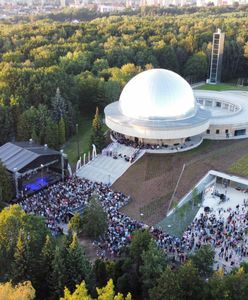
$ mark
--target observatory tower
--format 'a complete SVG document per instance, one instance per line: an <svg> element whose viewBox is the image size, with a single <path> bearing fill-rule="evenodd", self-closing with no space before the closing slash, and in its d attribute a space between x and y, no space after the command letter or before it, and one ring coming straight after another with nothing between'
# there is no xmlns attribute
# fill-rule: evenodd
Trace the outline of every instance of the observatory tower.
<svg viewBox="0 0 248 300"><path fill-rule="evenodd" d="M222 33L220 29L218 29L216 33L213 34L213 38L212 51L211 59L210 76L208 80L207 79L207 83L214 84L219 83L221 79L221 74L222 60L224 47L224 43L225 33Z"/></svg>

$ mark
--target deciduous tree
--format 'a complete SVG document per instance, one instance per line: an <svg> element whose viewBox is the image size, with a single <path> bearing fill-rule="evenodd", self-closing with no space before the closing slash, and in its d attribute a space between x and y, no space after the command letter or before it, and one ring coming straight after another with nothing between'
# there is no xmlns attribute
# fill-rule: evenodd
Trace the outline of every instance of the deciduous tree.
<svg viewBox="0 0 248 300"><path fill-rule="evenodd" d="M154 288L149 291L150 299L155 300L165 300L163 299L172 300L177 300L182 299L181 296L180 284L179 283L176 271L172 271L170 267L167 267L159 278L158 277L157 283Z"/></svg>
<svg viewBox="0 0 248 300"><path fill-rule="evenodd" d="M209 277L212 273L213 271L214 255L215 253L213 249L212 249L210 245L203 245L200 249L195 252L191 257L192 262L195 267L199 270L199 274L203 277L205 278Z"/></svg>
<svg viewBox="0 0 248 300"><path fill-rule="evenodd" d="M164 270L167 264L165 255L162 251L161 248L160 250L153 239L149 243L147 251L143 250L141 257L142 261L142 263L140 267L140 272L142 280L143 288L143 292L145 296L147 294L149 289L153 288L156 284L157 283L157 279L160 277Z"/></svg>
<svg viewBox="0 0 248 300"><path fill-rule="evenodd" d="M107 229L107 216L102 207L97 197L92 197L90 200L88 207L86 208L82 218L83 226L83 231L86 235L90 237L97 238L105 233Z"/></svg>
<svg viewBox="0 0 248 300"><path fill-rule="evenodd" d="M11 282L1 283L0 284L0 299L3 300L31 300L35 299L35 291L30 281L26 281L21 283L20 283L15 286L13 286Z"/></svg>

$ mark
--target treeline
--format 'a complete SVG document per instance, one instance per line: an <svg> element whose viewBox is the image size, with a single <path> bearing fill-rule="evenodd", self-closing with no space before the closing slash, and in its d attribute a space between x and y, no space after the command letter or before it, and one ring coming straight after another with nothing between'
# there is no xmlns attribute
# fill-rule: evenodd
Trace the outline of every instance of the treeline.
<svg viewBox="0 0 248 300"><path fill-rule="evenodd" d="M52 128L58 127L58 121L53 119L53 99L58 88L70 113L63 117L65 125L65 140L73 133L74 123L76 119L71 112L84 113L93 112L97 105L101 112L107 103L117 100L124 85L133 76L143 70L154 67L170 69L184 76L190 82L207 79L211 52L212 33L219 27L226 33L225 49L223 63L223 80L239 78L248 76L247 60L248 50L248 38L247 29L248 21L246 8L229 13L229 8L223 8L226 12L219 14L219 9L211 8L209 12L206 8L191 14L176 14L150 13L131 16L113 16L96 19L78 24L53 22L48 20L33 22L25 24L5 25L0 25L0 123L1 129L0 144L13 139L21 139L40 134L36 119L25 127L29 129L24 137L20 135L22 121L27 117L27 110L36 110L36 116L42 109L42 116L46 115L46 121L42 123L42 133L36 140L52 145L44 134L53 122ZM62 144L59 140L56 144Z"/></svg>
<svg viewBox="0 0 248 300"><path fill-rule="evenodd" d="M70 101L66 101L61 95L58 87L55 95L51 98L51 102L49 106L45 104L37 104L37 106L32 106L22 109L17 103L13 102L9 105L0 105L0 126L1 130L0 141L0 145L12 140L14 136L17 140L24 141L28 141L31 137L33 141L40 144L46 144L50 147L57 149L62 146L75 130L74 123L75 112Z"/></svg>
<svg viewBox="0 0 248 300"><path fill-rule="evenodd" d="M42 20L46 19L55 21L60 22L72 21L76 20L81 21L89 21L98 18L113 16L135 16L133 15L141 16L158 15L156 16L167 15L175 15L186 14L201 13L214 14L214 15L218 14L238 12L248 12L248 5L239 5L237 2L232 5L234 6L222 6L216 7L213 2L209 2L209 5L206 7L186 6L182 7L177 6L163 7L165 8L147 6L134 10L128 8L120 12L116 11L104 13L101 13L98 11L96 5L93 9L83 8L65 8L55 13L48 14L44 14L27 17L19 16L12 19L12 22L24 22Z"/></svg>
<svg viewBox="0 0 248 300"><path fill-rule="evenodd" d="M5 300L2 293L6 290L13 294L13 289L9 284L3 285L3 283L10 282L14 285L24 282L30 281L36 292L36 299L58 299L64 295L64 299L89 299L96 298L99 294L99 299L124 299L122 295L114 298L115 293L120 293L124 295L131 293L132 299L171 300L183 300L187 299L202 300L216 300L220 299L233 300L242 300L247 298L248 288L248 265L245 263L239 268L226 275L221 268L214 272L212 268L214 260L214 252L210 246L203 246L185 262L178 263L174 261L161 250L157 246L149 232L145 230L140 230L133 233L130 245L124 249L118 260L104 260L98 259L94 262L89 261L76 235L71 233L67 236L52 237L45 223L44 218L25 213L17 204L2 210L0 214L0 297ZM23 293L27 289L27 293L35 294L29 284L24 286ZM34 299L31 297L19 299ZM130 295L125 299L131 299Z"/></svg>
<svg viewBox="0 0 248 300"><path fill-rule="evenodd" d="M10 176L6 169L1 162L1 159L0 161L0 211L5 205L5 203L8 203L12 198L14 193L13 189L13 185L12 185Z"/></svg>
<svg viewBox="0 0 248 300"><path fill-rule="evenodd" d="M44 218L25 213L18 205L14 205L2 210L0 214L1 223L0 228L1 235L0 240L0 261L1 265L0 276L0 282L10 281L14 284L29 280L32 284L36 291L37 299L47 299L52 296L55 300L62 296L65 285L70 289L74 289L76 284L84 280L89 284L92 279L92 268L82 249L79 244L76 236L69 236L66 238L56 239L52 237L45 223Z"/></svg>

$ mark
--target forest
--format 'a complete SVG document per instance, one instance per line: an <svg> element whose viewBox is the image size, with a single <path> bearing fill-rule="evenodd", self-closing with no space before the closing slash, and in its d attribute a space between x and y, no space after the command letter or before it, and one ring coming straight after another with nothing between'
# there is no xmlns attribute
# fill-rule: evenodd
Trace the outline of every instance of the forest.
<svg viewBox="0 0 248 300"><path fill-rule="evenodd" d="M13 140L27 140L31 137L38 143L46 143L51 147L59 149L74 133L76 123L82 115L91 115L94 111L102 113L106 104L117 100L122 89L128 80L141 71L152 68L166 68L179 73L191 83L204 80L208 77L213 32L220 27L226 35L223 65L223 81L236 81L240 78L248 78L248 13L246 9L232 8L211 8L197 9L189 8L184 11L172 8L167 10L158 10L154 9L111 16L84 16L82 22L76 23L63 20L70 19L67 14L50 16L46 18L22 20L16 23L0 23L0 145ZM247 298L248 288L248 264L244 263L225 276L223 269L213 271L214 254L211 247L203 246L185 262L179 263L173 260L158 248L149 231L141 230L133 232L130 243L116 260L103 260L89 261L77 235L69 231L68 236L54 237L48 229L44 217L26 213L16 204L3 209L0 213L0 296L4 299L58 299L73 300L82 299L121 300L142 299L162 300L227 299L238 300ZM0 163L0 182L5 184L6 171ZM6 192L2 196L7 199L11 198L10 192ZM98 221L100 217L91 217L90 220Z"/></svg>
<svg viewBox="0 0 248 300"><path fill-rule="evenodd" d="M6 300L14 299L27 300L39 299L64 300L129 300L133 299L170 300L242 300L247 299L248 285L248 264L243 262L240 268L234 268L232 272L225 275L223 269L213 271L214 252L210 245L203 246L198 250L184 263L173 262L157 245L148 230L135 231L129 246L123 249L123 253L116 260L97 259L93 262L89 261L84 252L84 248L75 234L70 233L66 236L53 237L45 224L43 217L25 213L18 205L13 205L0 211L0 261L1 265L0 274L0 298Z"/></svg>
<svg viewBox="0 0 248 300"><path fill-rule="evenodd" d="M138 12L132 15L100 17L78 23L54 21L55 16L41 20L20 21L16 24L0 23L0 145L11 140L26 140L32 137L36 141L40 143L47 143L50 147L59 148L75 132L75 122L80 115L94 112L97 105L101 113L106 104L117 100L124 85L133 76L143 70L151 68L166 68L179 73L191 83L204 80L208 77L213 32L220 27L226 34L222 77L223 81L235 81L239 78L248 78L248 44L248 21L246 9L224 9L206 8L201 10L187 9L185 13L177 9L163 10L149 10L145 13Z"/></svg>

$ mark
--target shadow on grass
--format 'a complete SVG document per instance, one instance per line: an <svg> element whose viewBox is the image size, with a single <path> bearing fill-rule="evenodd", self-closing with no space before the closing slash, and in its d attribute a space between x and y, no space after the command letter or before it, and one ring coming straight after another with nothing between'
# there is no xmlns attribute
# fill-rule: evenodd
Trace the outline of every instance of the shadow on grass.
<svg viewBox="0 0 248 300"><path fill-rule="evenodd" d="M248 177L248 155L246 155L234 163L229 167L228 171L234 174L235 174Z"/></svg>
<svg viewBox="0 0 248 300"><path fill-rule="evenodd" d="M78 130L79 136L79 152L82 157L84 153L88 153L89 149L90 140L91 132L91 128L92 118L88 116L84 116L86 117L82 117L78 123L79 125L79 132ZM77 137L75 133L69 140L68 140L64 147L64 152L68 155L68 159L70 164L75 165L77 161L77 155L78 157L77 148Z"/></svg>
<svg viewBox="0 0 248 300"><path fill-rule="evenodd" d="M167 200L171 198L172 192L171 192L166 195L159 198L147 204L139 209L140 210L140 214L143 214L143 219L146 220L146 219L152 217L150 216L155 216L159 213L161 209L166 210L166 203L168 203L168 201Z"/></svg>
<svg viewBox="0 0 248 300"><path fill-rule="evenodd" d="M157 227L161 227L163 231L171 235L181 237L186 229L192 222L196 215L200 207L199 208L198 204L194 205L193 206L191 201L190 201L178 209L177 207L174 212L169 216L165 218L160 222L157 225Z"/></svg>

